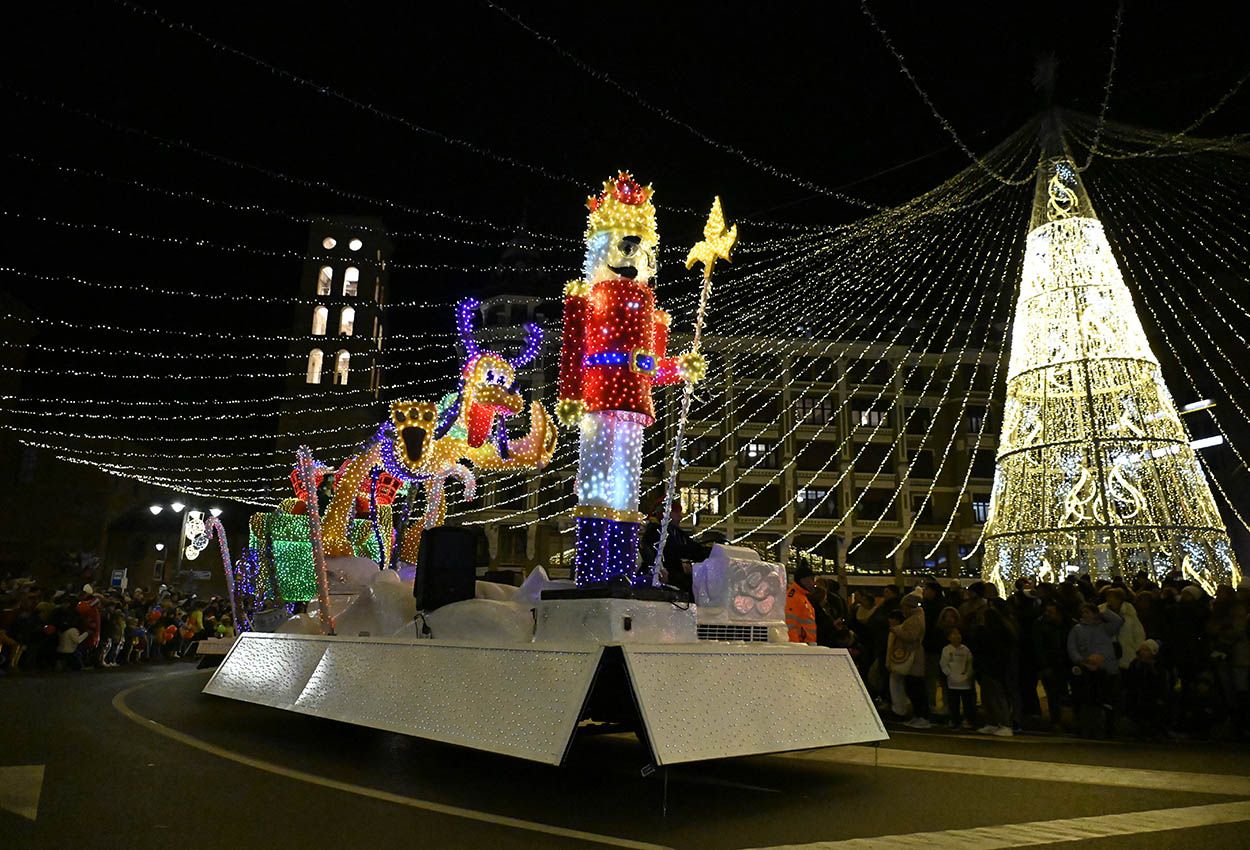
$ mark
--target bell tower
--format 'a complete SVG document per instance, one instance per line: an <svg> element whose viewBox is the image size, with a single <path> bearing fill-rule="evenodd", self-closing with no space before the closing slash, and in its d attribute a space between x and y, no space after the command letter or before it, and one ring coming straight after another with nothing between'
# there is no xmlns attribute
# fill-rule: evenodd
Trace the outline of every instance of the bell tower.
<svg viewBox="0 0 1250 850"><path fill-rule="evenodd" d="M338 447L364 438L364 430L376 424L381 415L378 402L382 379L384 326L389 279L388 264L393 247L380 219L369 217L318 217L310 227L297 301L292 312L290 374L286 382L280 422L279 451L293 451L301 442L312 447L319 458L331 464L343 453Z"/></svg>

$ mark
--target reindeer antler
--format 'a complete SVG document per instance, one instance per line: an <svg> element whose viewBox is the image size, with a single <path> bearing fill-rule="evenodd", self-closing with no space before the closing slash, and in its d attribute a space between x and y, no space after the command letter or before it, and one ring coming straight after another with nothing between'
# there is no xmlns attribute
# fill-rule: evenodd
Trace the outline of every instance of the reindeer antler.
<svg viewBox="0 0 1250 850"><path fill-rule="evenodd" d="M480 306L480 301L473 298L467 298L458 302L456 310L457 316L457 326L460 339L466 350L466 361L477 356L479 352L474 336L474 329L476 312Z"/></svg>
<svg viewBox="0 0 1250 850"><path fill-rule="evenodd" d="M508 359L509 364L516 368L520 368L536 358L540 349L543 337L542 329L535 323L528 323L523 326L526 332L525 347L521 353L512 358Z"/></svg>

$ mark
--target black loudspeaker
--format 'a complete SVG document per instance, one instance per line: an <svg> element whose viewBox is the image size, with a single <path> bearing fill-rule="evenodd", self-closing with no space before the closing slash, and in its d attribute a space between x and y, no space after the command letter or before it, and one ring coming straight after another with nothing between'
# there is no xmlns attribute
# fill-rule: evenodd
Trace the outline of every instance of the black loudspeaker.
<svg viewBox="0 0 1250 850"><path fill-rule="evenodd" d="M442 526L424 531L418 553L414 591L417 610L430 611L451 603L474 598L477 567L490 562L483 529Z"/></svg>

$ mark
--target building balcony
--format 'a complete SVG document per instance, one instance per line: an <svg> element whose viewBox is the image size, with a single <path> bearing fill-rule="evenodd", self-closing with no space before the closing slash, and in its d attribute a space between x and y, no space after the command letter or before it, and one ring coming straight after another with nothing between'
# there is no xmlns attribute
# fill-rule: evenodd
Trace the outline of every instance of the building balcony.
<svg viewBox="0 0 1250 850"><path fill-rule="evenodd" d="M857 517L848 530L854 535L862 536L868 534L875 524L876 528L873 534L880 535L890 531L901 532L904 528L903 523L896 519L884 519L879 521Z"/></svg>

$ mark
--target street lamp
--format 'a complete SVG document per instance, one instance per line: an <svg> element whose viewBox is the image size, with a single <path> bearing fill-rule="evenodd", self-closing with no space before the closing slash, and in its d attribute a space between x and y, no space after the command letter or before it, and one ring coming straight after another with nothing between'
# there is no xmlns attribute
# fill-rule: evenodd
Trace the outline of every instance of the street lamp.
<svg viewBox="0 0 1250 850"><path fill-rule="evenodd" d="M209 511L213 518L218 518L223 512L223 510L217 507L212 507Z"/></svg>
<svg viewBox="0 0 1250 850"><path fill-rule="evenodd" d="M150 513L155 516L160 514L163 510L163 506L156 504L152 504L149 508Z"/></svg>
<svg viewBox="0 0 1250 850"><path fill-rule="evenodd" d="M157 552L161 552L165 549L165 544L161 543L155 544L155 548Z"/></svg>
<svg viewBox="0 0 1250 850"><path fill-rule="evenodd" d="M179 501L175 501L170 504L171 509L177 513L182 511L185 507L185 504Z"/></svg>

